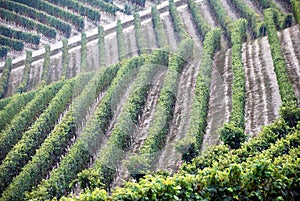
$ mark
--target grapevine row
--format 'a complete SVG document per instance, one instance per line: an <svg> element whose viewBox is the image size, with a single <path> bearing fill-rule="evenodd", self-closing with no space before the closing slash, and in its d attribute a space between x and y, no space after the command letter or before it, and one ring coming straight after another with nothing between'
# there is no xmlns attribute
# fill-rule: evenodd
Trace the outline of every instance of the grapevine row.
<svg viewBox="0 0 300 201"><path fill-rule="evenodd" d="M205 35L211 30L211 28L207 23L205 19L203 17L199 11L200 11L199 7L196 4L194 0L187 0L188 8L189 8L191 13L193 17L193 21L194 21L197 28L197 30L201 36L203 40L205 39Z"/></svg>
<svg viewBox="0 0 300 201"><path fill-rule="evenodd" d="M203 136L204 136L207 123L207 117L209 105L211 76L213 65L213 58L214 54L219 47L220 43L221 35L221 29L213 29L207 33L203 42L203 46L200 66L195 88L195 95L192 106L192 110L190 118L192 123L188 130L187 137L183 139L180 143L179 147L179 151L183 154L183 159L189 161L194 155L196 153L201 150Z"/></svg>
<svg viewBox="0 0 300 201"><path fill-rule="evenodd" d="M139 54L147 53L146 46L146 42L143 34L144 30L142 29L141 22L139 14L134 14L134 24L135 34L136 42L138 50L138 54L141 55Z"/></svg>
<svg viewBox="0 0 300 201"><path fill-rule="evenodd" d="M160 18L160 14L157 9L156 7L152 7L151 11L152 17L153 26L158 44L160 48L164 48L168 46L168 42L165 31L164 30L163 25Z"/></svg>
<svg viewBox="0 0 300 201"><path fill-rule="evenodd" d="M109 123L113 116L112 105L112 99L114 95L120 87L123 89L131 78L132 74L129 72L135 71L144 61L144 57L137 57L127 61L120 67L116 76L107 90L99 105L90 121L88 121L86 126L81 134L69 151L67 155L60 161L60 166L52 171L48 180L43 180L28 196L31 198L36 198L41 200L50 199L63 196L66 192L70 192L70 184L73 179L75 179L77 174L85 168L93 155L97 153L105 132ZM65 180L60 180L62 176Z"/></svg>
<svg viewBox="0 0 300 201"><path fill-rule="evenodd" d="M126 51L124 37L123 31L122 24L120 20L118 20L117 23L117 32L116 30L117 37L118 51L119 61L122 61L125 57L126 59Z"/></svg>
<svg viewBox="0 0 300 201"><path fill-rule="evenodd" d="M298 0L291 0L292 6L294 11L295 17L299 25L300 23L300 1Z"/></svg>
<svg viewBox="0 0 300 201"><path fill-rule="evenodd" d="M31 51L27 51L26 53L25 66L23 72L23 74L21 82L18 87L17 92L25 92L29 90L29 81L31 68L32 58L32 53Z"/></svg>
<svg viewBox="0 0 300 201"><path fill-rule="evenodd" d="M65 6L70 9L74 10L74 11L79 13L83 16L87 16L90 19L94 21L100 21L100 13L96 10L90 7L86 6L83 4L77 1L71 0L46 0L49 2L63 6Z"/></svg>
<svg viewBox="0 0 300 201"><path fill-rule="evenodd" d="M2 73L0 80L0 99L4 98L7 92L8 88L9 80L11 72L12 62L11 58L7 58L5 62L5 64L3 68Z"/></svg>
<svg viewBox="0 0 300 201"><path fill-rule="evenodd" d="M108 3L102 0L82 0L80 1L88 4L91 6L102 9L103 10L106 12L111 14L115 16L117 11L120 9L116 6L110 3Z"/></svg>
<svg viewBox="0 0 300 201"><path fill-rule="evenodd" d="M81 94L75 99L70 107L70 109L59 124L55 126L55 127L49 136L40 147L36 150L36 154L32 158L24 167L18 176L14 178L2 195L2 199L8 200L13 199L18 200L22 200L25 198L24 191L30 191L32 187L37 185L47 174L51 169L53 165L59 162L61 156L65 151L71 140L76 134L76 126L81 124L87 113L89 108L91 107L95 100L99 95L99 93L103 92L110 83L117 72L118 66L113 66L98 72L83 89Z"/></svg>
<svg viewBox="0 0 300 201"><path fill-rule="evenodd" d="M172 120L174 106L176 99L177 84L179 79L179 75L182 71L184 67L187 63L192 57L193 51L193 41L190 39L186 39L181 42L176 54L172 55L169 59L168 70L166 76L164 80L164 84L162 88L158 98L157 107L154 114L154 119L150 126L147 137L144 143L138 152L147 158L148 167L153 161L153 156L159 151L163 148L170 124L171 118Z"/></svg>
<svg viewBox="0 0 300 201"><path fill-rule="evenodd" d="M0 35L6 36L7 37L16 39L21 40L25 42L30 43L37 45L39 45L40 41L40 36L35 34L28 33L21 31L19 31L6 27L0 25Z"/></svg>
<svg viewBox="0 0 300 201"><path fill-rule="evenodd" d="M1 182L0 191L3 191L9 184L16 175L20 172L22 167L29 161L31 157L35 152L36 149L41 145L44 140L53 129L60 114L64 111L74 95L73 91L76 81L80 82L79 87L77 84L77 88L75 91L81 91L84 84L88 81L91 76L90 75L82 74L82 75L66 82L49 104L47 108L39 117L29 129L23 135L21 140L14 146L12 150L8 153L0 166L1 173L0 174L0 180Z"/></svg>
<svg viewBox="0 0 300 201"><path fill-rule="evenodd" d="M96 186L97 184L93 184L94 178L100 178L100 182L104 183L108 189L109 188L113 180L117 167L124 158L126 152L134 140L135 129L138 124L138 117L141 113L146 101L148 93L151 87L151 82L154 76L159 72L167 65L166 61L168 61L168 52L162 50L152 53L152 56L146 58L144 65L140 69L137 76L132 85L133 85L128 97L124 105L124 107L119 117L107 142L107 146L101 150L93 168L83 171L79 176L81 185L86 186Z"/></svg>
<svg viewBox="0 0 300 201"><path fill-rule="evenodd" d="M0 34L0 45L3 45L11 48L17 51L19 51L23 50L24 46L24 43L22 41L9 38L5 36L1 36Z"/></svg>
<svg viewBox="0 0 300 201"><path fill-rule="evenodd" d="M0 112L0 131L2 131L6 126L10 124L11 120L13 119L15 115L17 115L24 106L25 105L34 98L35 94L35 92L27 92L29 93L19 95L19 94L14 95L10 101ZM1 150L1 154L7 150Z"/></svg>
<svg viewBox="0 0 300 201"><path fill-rule="evenodd" d="M174 31L178 34L179 40L180 41L184 40L188 35L185 29L179 16L179 14L175 5L174 0L169 0L169 10L170 14L174 27Z"/></svg>
<svg viewBox="0 0 300 201"><path fill-rule="evenodd" d="M26 106L20 111L20 108L16 107L19 111L19 113L12 118L11 121L5 121L6 125L5 130L1 131L0 142L0 147L2 151L0 155L0 161L2 161L17 142L21 139L23 134L43 111L44 111L49 103L54 97L63 85L62 83L56 83L37 92L37 94L30 99L26 105L22 98L26 94L18 96L16 95L12 97L15 97L9 104L15 103L14 99L20 100L20 103L18 103ZM28 94L33 92L28 92Z"/></svg>
<svg viewBox="0 0 300 201"><path fill-rule="evenodd" d="M99 62L100 66L104 66L106 64L105 61L105 35L104 28L101 26L99 26L98 29L98 41L99 57Z"/></svg>
<svg viewBox="0 0 300 201"><path fill-rule="evenodd" d="M36 10L25 5L20 3L7 0L0 2L0 6L5 9L12 11L20 15L27 16L25 17L30 17L31 19L36 20L42 23L50 26L57 29L58 30L65 34L66 37L69 37L71 33L71 26L68 24L57 18L44 13Z"/></svg>
<svg viewBox="0 0 300 201"><path fill-rule="evenodd" d="M286 64L282 52L279 39L277 33L276 29L276 25L274 21L275 16L276 17L277 13L274 9L270 8L272 9L266 9L264 12L265 21L267 30L268 39L270 46L272 58L277 79L279 87L280 94L282 99L283 105L285 105L292 102L296 102L296 97L294 93L293 88L289 80L288 75L286 71Z"/></svg>
<svg viewBox="0 0 300 201"><path fill-rule="evenodd" d="M0 8L0 17L5 20L7 21L23 27L26 27L26 29L31 30L35 30L41 33L47 37L51 38L55 38L57 33L55 29L47 26L43 24L27 18L19 15L13 12Z"/></svg>
<svg viewBox="0 0 300 201"><path fill-rule="evenodd" d="M76 15L61 8L46 1L40 0L30 0L32 1L24 0L13 0L15 1L24 4L28 6L44 12L70 23L74 25L79 31L83 29L84 27L84 19L80 16Z"/></svg>

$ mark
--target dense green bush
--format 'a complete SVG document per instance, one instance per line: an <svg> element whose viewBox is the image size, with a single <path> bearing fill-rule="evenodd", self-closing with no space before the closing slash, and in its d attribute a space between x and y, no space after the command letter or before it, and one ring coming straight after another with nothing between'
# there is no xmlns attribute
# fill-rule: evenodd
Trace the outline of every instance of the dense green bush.
<svg viewBox="0 0 300 201"><path fill-rule="evenodd" d="M7 92L8 88L9 81L11 70L12 64L12 60L11 58L7 58L5 62L5 64L2 70L2 74L0 80L0 99L4 98Z"/></svg>
<svg viewBox="0 0 300 201"><path fill-rule="evenodd" d="M108 3L102 0L82 0L80 1L88 4L93 7L100 8L102 10L115 16L117 11L121 10L118 7L111 3Z"/></svg>
<svg viewBox="0 0 300 201"><path fill-rule="evenodd" d="M2 45L0 47L0 58L6 57L9 50L9 47Z"/></svg>

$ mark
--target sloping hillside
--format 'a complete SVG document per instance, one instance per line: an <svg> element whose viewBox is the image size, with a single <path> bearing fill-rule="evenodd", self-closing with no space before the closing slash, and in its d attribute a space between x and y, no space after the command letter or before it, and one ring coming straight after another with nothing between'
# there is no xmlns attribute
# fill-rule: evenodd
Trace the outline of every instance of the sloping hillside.
<svg viewBox="0 0 300 201"><path fill-rule="evenodd" d="M0 15L0 33L17 22L11 16L23 20L22 16L30 16L31 6L35 10L32 14L41 20L43 15L71 24L69 33L47 24L48 29L60 35L49 42L59 41L38 50L9 54L0 69L0 200L45 200L82 193L86 187L95 192L82 194L80 200L110 200L137 200L147 198L155 200L248 199L270 200L277 199L297 200L299 193L299 162L298 158L300 89L300 30L296 20L299 15L299 1L263 0L210 0L196 1L192 0L164 1L154 7L155 2L148 2L142 12L127 16L118 14L111 19L111 23L102 23L94 19L104 7L113 16L121 4L99 0L87 1L72 0L64 1L8 1L1 2ZM140 180L147 171L167 170L160 173L151 173L138 183L130 183L124 188L116 188L131 180ZM81 28L74 23L84 20ZM22 34L29 33L34 33L23 30ZM65 33L68 39L62 39ZM34 19L32 23L39 23Z"/></svg>

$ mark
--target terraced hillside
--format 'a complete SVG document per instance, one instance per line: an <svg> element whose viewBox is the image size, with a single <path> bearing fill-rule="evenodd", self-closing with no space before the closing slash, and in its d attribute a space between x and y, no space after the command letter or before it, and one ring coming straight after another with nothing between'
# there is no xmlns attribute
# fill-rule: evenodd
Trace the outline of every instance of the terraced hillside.
<svg viewBox="0 0 300 201"><path fill-rule="evenodd" d="M192 200L207 197L214 199L225 199L225 197L213 197L223 193L237 199L274 198L254 190L241 181L244 191L234 197L236 189L223 191L219 188L209 191L211 183L199 181L201 175L207 179L213 172L205 173L204 166L213 169L213 160L223 175L230 168L242 170L245 177L250 175L247 165L254 166L260 162L267 165L282 164L282 155L286 154L292 172L299 176L298 166L298 153L300 90L300 38L298 1L264 0L209 0L197 1L191 0L165 1L150 8L156 2L147 2L145 10L130 16L119 15L111 17L112 23L102 23L98 18L99 11L114 12L123 6L117 2L113 4L101 1L51 1L1 1L0 12L2 31L31 13L37 18L31 23L37 23L39 17L46 15L50 19L57 14L55 19L70 26L70 32L46 25L48 29L59 35L49 43L58 42L52 45L28 47L41 49L14 54L9 54L0 69L0 200L45 200L78 194L88 187L91 191L97 188L106 189L93 191L101 200L135 200L141 197L154 196L153 192L131 191L138 184L132 183L124 189L115 187L123 186L125 181L142 179L146 171L168 170L142 181L141 187L154 178L169 181L174 191L166 190L172 196L157 194L155 199L163 200L182 199ZM275 198L295 199L299 196L299 182L288 180L293 177L281 169L281 174L290 182L284 190L274 190ZM195 185L184 195L178 192L185 182ZM240 147L243 134L254 139ZM278 148L281 144L289 145L285 152ZM182 166L182 162L189 162L199 155L191 164ZM178 172L182 172L169 179L168 174ZM203 172L192 178L196 172L195 168ZM76 25L75 21L81 19L83 24ZM22 29L22 34L33 34ZM256 156L267 161L254 160ZM182 182L176 190L173 185ZM93 196L88 193L79 198ZM234 136L228 144L230 133ZM236 161L238 167L229 165ZM224 183L220 176L216 181ZM253 154L246 152L253 148ZM200 197L190 198L198 193ZM212 152L206 151L215 146ZM70 38L63 39L64 35Z"/></svg>

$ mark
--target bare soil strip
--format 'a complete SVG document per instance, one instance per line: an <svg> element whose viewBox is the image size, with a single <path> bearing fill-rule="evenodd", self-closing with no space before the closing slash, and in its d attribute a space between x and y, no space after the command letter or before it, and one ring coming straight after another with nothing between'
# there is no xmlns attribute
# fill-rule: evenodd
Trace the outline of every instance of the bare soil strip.
<svg viewBox="0 0 300 201"><path fill-rule="evenodd" d="M229 0L220 0L220 2L225 10L228 16L234 20L238 19L240 17L237 11L234 7L229 4L231 4Z"/></svg>
<svg viewBox="0 0 300 201"><path fill-rule="evenodd" d="M158 49L158 43L157 45L156 35L153 28L153 24L151 19L141 22L143 30L146 43L147 48L151 51L155 49Z"/></svg>
<svg viewBox="0 0 300 201"><path fill-rule="evenodd" d="M114 33L105 38L105 53L106 65L108 65L108 66L117 62L118 60L118 49L117 42L116 33Z"/></svg>
<svg viewBox="0 0 300 201"><path fill-rule="evenodd" d="M200 39L197 34L196 28L188 9L186 5L179 8L180 17L186 29L189 34L195 41L194 46L194 58L184 69L180 78L177 91L177 99L175 104L175 108L173 117L167 137L165 146L160 155L157 166L157 169L163 169L167 170L172 171L176 170L179 166L181 162L181 154L176 151L174 144L175 141L182 139L186 136L190 122L190 116L194 94L195 86L199 68L200 64L201 52L201 48Z"/></svg>
<svg viewBox="0 0 300 201"><path fill-rule="evenodd" d="M136 41L135 34L134 26L130 26L130 27L123 30L125 42L125 47L127 51L126 53L128 58L136 56L138 56L137 47Z"/></svg>
<svg viewBox="0 0 300 201"><path fill-rule="evenodd" d="M246 93L245 116L245 132L251 136L256 136L263 126L273 122L278 115L279 106L281 102L276 76L274 72L273 64L272 59L267 60L263 58L271 57L270 51L264 51L263 46L266 46L267 40L256 40L250 43L248 43L243 45L243 61L245 70L246 82Z"/></svg>
<svg viewBox="0 0 300 201"><path fill-rule="evenodd" d="M201 0L200 2L199 0L199 4L197 0L196 2L198 3L200 10L203 16L205 16L205 18L208 24L214 27L217 27L218 25L217 19L216 19L212 13L212 12L209 6L208 5L207 1Z"/></svg>
<svg viewBox="0 0 300 201"><path fill-rule="evenodd" d="M175 35L174 29L172 23L171 18L169 14L169 12L165 13L161 15L160 16L162 20L163 25L166 33L166 37L167 36L170 48L174 51L177 49L177 44L178 46L177 41L178 41Z"/></svg>
<svg viewBox="0 0 300 201"><path fill-rule="evenodd" d="M208 116L206 132L203 138L202 151L206 151L208 147L217 145L220 141L219 138L218 129L223 126L224 123L229 121L230 117L231 107L231 89L233 76L232 72L231 63L231 50L229 49L225 52L219 52L215 57L212 74L212 80L210 88L210 95Z"/></svg>
<svg viewBox="0 0 300 201"><path fill-rule="evenodd" d="M296 97L297 95L298 101L299 106L300 104L300 62L299 58L300 50L299 44L300 46L300 35L298 26L295 26L290 29L286 29L281 32L278 33L281 41L281 45L283 54L287 65L287 72L291 83L292 83L294 90Z"/></svg>
<svg viewBox="0 0 300 201"><path fill-rule="evenodd" d="M132 154L137 154L140 148L141 147L142 147L144 142L147 137L149 128L153 120L160 91L163 85L163 81L166 73L166 71L164 71L159 74L153 79L154 81L153 85L148 94L145 106L143 109L141 116L139 118L138 125L136 131L134 135L134 141L132 144L130 149L126 154L124 161L129 158ZM121 186L124 182L128 180L130 176L128 171L123 162L122 162L116 173L113 184L113 188L119 186Z"/></svg>

